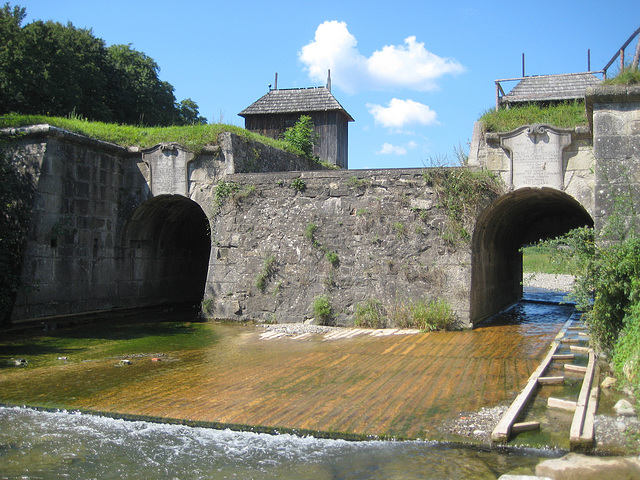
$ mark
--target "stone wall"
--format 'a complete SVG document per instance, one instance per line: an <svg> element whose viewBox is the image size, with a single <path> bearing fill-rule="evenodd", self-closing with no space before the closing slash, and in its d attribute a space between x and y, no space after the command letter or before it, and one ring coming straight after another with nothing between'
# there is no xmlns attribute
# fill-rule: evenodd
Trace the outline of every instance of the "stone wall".
<svg viewBox="0 0 640 480"><path fill-rule="evenodd" d="M516 189L526 187L540 188L549 187L561 190L576 199L593 217L594 209L595 159L593 155L592 136L588 128L561 129L546 125L525 125L511 132L484 132L480 123L475 124L468 165L488 169L498 174L509 189ZM560 161L557 170L558 181L543 173L551 170L551 162ZM527 160L519 159L517 155L526 152ZM515 147L513 139L518 137L524 137ZM532 165L533 157L538 157L540 165ZM523 171L518 178L519 166Z"/></svg>
<svg viewBox="0 0 640 480"><path fill-rule="evenodd" d="M27 130L15 143L15 155L32 165L36 181L36 193L25 252L22 274L24 285L17 298L13 313L15 319L110 308L117 297L117 286L114 277L120 197L126 175L125 163L126 149L74 135L46 126ZM135 188L129 188L130 195L135 195Z"/></svg>
<svg viewBox="0 0 640 480"><path fill-rule="evenodd" d="M0 136L11 138L13 155L29 164L36 177L36 194L23 264L23 287L19 293L12 314L12 320L97 310L183 301L200 301L210 247L208 219L217 181L233 172L321 168L317 164L231 133L221 134L217 145L208 146L197 156L176 144L162 144L149 149L125 148L72 133L47 125L0 130ZM192 265L198 257L203 266ZM201 238L201 233L207 235L206 244Z"/></svg>
<svg viewBox="0 0 640 480"><path fill-rule="evenodd" d="M471 274L471 255L469 242L460 241L456 246L443 239L442 232L448 220L446 213L438 207L433 189L426 184L421 169L405 170L343 171L233 175L225 178L242 186L236 196L228 199L212 223L212 249L204 301L213 317L283 322L304 321L313 317L312 304L315 298L325 295L329 298L338 324L352 324L355 306L370 299L380 301L388 310L424 299L444 299L454 308L462 325L469 326L469 297ZM267 262L271 262L272 272L261 289L258 281ZM316 225L312 238L309 225ZM333 264L327 252L335 254Z"/></svg>
<svg viewBox="0 0 640 480"><path fill-rule="evenodd" d="M610 215L614 214L628 226L633 226L640 231L637 216L640 212L640 86L600 86L589 88L587 92L587 107L592 126L594 139L593 152L597 162L595 194L595 224L597 229L604 228ZM619 231L611 233L618 235Z"/></svg>

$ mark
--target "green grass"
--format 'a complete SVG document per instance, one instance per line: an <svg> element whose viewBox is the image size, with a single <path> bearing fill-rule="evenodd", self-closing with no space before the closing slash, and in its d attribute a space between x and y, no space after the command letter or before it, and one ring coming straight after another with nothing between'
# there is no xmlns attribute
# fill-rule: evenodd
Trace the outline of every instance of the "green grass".
<svg viewBox="0 0 640 480"><path fill-rule="evenodd" d="M570 262L563 259L561 255L555 254L551 247L537 246L530 246L522 248L523 258L523 273L530 273L568 274L573 274Z"/></svg>
<svg viewBox="0 0 640 480"><path fill-rule="evenodd" d="M549 106L543 106L535 104L513 107L506 109L502 108L497 111L493 109L486 112L481 116L480 121L488 132L504 132L513 130L523 125L534 124L538 123L551 125L560 128L573 128L580 125L587 125L587 119L584 103L580 101L575 101Z"/></svg>
<svg viewBox="0 0 640 480"><path fill-rule="evenodd" d="M48 124L75 133L85 135L92 138L109 142L125 147L136 146L143 148L147 148L163 142L177 142L192 151L198 153L204 146L217 144L218 135L223 132L231 132L252 140L284 150L286 146L284 142L259 135L236 126L220 124L162 127L141 127L88 121L81 118L53 117L38 115L25 115L9 114L0 117L0 128L19 127L41 124Z"/></svg>
<svg viewBox="0 0 640 480"><path fill-rule="evenodd" d="M640 84L640 70L628 67L620 71L616 76L606 79L602 84L609 85L635 85Z"/></svg>

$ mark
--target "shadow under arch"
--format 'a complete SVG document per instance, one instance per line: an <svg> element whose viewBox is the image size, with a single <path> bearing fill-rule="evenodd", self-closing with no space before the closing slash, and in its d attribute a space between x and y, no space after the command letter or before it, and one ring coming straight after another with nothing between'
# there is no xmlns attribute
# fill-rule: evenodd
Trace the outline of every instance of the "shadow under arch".
<svg viewBox="0 0 640 480"><path fill-rule="evenodd" d="M551 188L522 188L497 198L478 218L472 241L472 270L470 308L470 317L472 324L476 324L522 298L522 255L519 250L521 246L561 235L574 228L585 226L593 227L594 221L584 207L574 198L559 190Z"/></svg>
<svg viewBox="0 0 640 480"><path fill-rule="evenodd" d="M210 224L206 215L197 203L181 195L161 195L141 203L124 226L120 236L121 256L120 276L118 296L122 299L128 297L127 304L135 306L143 306L170 303L190 303L199 304L203 297L208 268L211 245Z"/></svg>

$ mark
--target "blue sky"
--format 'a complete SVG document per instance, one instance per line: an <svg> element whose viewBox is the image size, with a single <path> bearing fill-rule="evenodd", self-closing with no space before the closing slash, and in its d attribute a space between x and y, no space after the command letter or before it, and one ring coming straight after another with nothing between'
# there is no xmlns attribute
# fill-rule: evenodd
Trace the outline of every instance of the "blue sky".
<svg viewBox="0 0 640 480"><path fill-rule="evenodd" d="M266 93L277 72L279 89L325 85L327 68L331 68L332 93L356 121L349 124L349 168L419 168L446 157L453 161L455 148L467 149L475 120L495 103L494 79L521 77L524 52L526 75L582 72L587 70L587 49L591 50L591 70L600 70L640 24L640 6L636 0L598 1L445 1L295 1L101 0L26 0L10 3L27 8L25 24L35 20L53 20L89 29L108 44L128 44L151 57L161 66L160 78L174 85L176 99L192 98L209 121L244 126L244 120L236 114ZM631 58L635 42L626 51Z"/></svg>

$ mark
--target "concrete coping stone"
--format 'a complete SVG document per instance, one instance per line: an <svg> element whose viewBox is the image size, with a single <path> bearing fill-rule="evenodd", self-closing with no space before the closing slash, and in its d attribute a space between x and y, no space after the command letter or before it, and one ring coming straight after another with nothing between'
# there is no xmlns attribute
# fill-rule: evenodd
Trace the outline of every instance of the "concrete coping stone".
<svg viewBox="0 0 640 480"><path fill-rule="evenodd" d="M0 129L0 137L9 137L20 136L29 138L46 137L60 139L76 144L109 151L120 154L134 153L128 149L113 143L95 139L81 134L70 132L61 128L46 124L39 124L37 125Z"/></svg>

